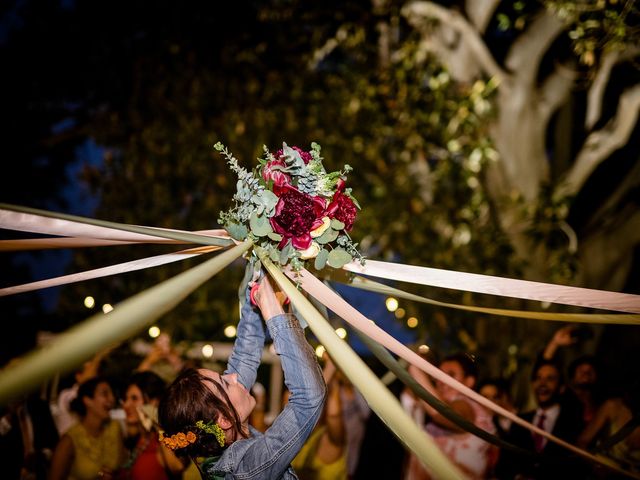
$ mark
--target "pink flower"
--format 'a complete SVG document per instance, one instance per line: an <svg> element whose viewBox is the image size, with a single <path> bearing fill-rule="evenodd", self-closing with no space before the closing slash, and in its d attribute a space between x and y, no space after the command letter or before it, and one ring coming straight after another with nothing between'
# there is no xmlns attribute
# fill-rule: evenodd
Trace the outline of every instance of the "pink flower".
<svg viewBox="0 0 640 480"><path fill-rule="evenodd" d="M284 185L279 199L274 216L269 219L274 232L284 236L278 248L283 248L288 240L291 239L293 247L299 250L306 250L311 244L312 240L310 232L323 224L322 218L326 203L322 197L313 197L298 190L290 185Z"/></svg>
<svg viewBox="0 0 640 480"><path fill-rule="evenodd" d="M292 146L291 148L297 151L305 164L305 165L309 163L312 159L312 157L311 153L304 151L298 147L296 146ZM282 149L281 149L277 151L275 156L277 159L281 159L284 155L284 153Z"/></svg>
<svg viewBox="0 0 640 480"><path fill-rule="evenodd" d="M350 231L353 226L357 212L357 208L351 199L339 190L334 195L332 201L327 208L325 214L331 218L335 218L345 224L345 231Z"/></svg>
<svg viewBox="0 0 640 480"><path fill-rule="evenodd" d="M290 176L286 173L273 167L286 167L284 160L278 159L267 162L263 168L262 173L262 177L266 182L273 181L274 189L275 193L277 194L280 188L286 185L290 185Z"/></svg>

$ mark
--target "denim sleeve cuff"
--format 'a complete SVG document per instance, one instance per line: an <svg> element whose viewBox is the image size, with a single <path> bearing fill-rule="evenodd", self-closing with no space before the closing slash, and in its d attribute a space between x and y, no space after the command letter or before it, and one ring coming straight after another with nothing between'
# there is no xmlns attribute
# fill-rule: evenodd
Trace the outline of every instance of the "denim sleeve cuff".
<svg viewBox="0 0 640 480"><path fill-rule="evenodd" d="M274 338L281 331L287 329L291 329L302 330L297 319L294 314L281 314L273 317L266 322L267 327L272 338Z"/></svg>

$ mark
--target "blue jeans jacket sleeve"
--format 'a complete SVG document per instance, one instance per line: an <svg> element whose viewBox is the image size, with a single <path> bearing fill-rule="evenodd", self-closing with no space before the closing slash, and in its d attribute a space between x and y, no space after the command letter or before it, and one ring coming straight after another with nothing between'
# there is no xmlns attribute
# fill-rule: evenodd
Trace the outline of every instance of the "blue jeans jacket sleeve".
<svg viewBox="0 0 640 480"><path fill-rule="evenodd" d="M279 355L284 373L286 385L290 392L289 402L264 434L253 430L251 437L234 442L223 454L217 464L210 472L224 472L229 478L246 479L283 479L296 478L289 464L300 450L312 432L321 414L326 394L326 387L313 350L307 341L297 319L292 315L283 313L266 322L276 350Z"/></svg>
<svg viewBox="0 0 640 480"><path fill-rule="evenodd" d="M255 382L257 374L257 370L260 364L265 341L265 334L263 321L256 307L253 306L249 298L249 289L247 289L246 298L241 310L240 319L237 329L237 337L230 357L229 358L227 368L224 373L237 373L238 377L238 381L248 389L252 387Z"/></svg>

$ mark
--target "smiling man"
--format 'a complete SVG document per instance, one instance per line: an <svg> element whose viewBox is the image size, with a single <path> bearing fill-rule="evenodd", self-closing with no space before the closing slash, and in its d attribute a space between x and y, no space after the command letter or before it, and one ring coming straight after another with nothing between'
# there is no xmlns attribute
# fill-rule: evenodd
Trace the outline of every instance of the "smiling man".
<svg viewBox="0 0 640 480"><path fill-rule="evenodd" d="M498 477L502 479L522 478L531 479L582 478L578 473L583 467L580 462L574 459L569 451L542 436L513 424L506 440L535 453L534 457L524 458L503 450L498 467ZM531 378L531 384L537 406L535 410L520 414L521 418L562 439L574 444L583 427L579 408L562 402L562 394L565 388L561 369L554 361L541 360L534 367Z"/></svg>

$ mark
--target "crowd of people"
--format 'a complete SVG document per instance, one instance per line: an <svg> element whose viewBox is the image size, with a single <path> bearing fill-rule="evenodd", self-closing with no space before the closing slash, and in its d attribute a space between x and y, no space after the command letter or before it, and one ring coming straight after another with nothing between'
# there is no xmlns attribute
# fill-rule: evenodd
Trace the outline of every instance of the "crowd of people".
<svg viewBox="0 0 640 480"><path fill-rule="evenodd" d="M404 449L370 410L367 402L326 353L319 362L282 292L264 275L252 294L247 290L238 326L236 341L224 372L200 368L183 360L163 337L127 378L117 382L102 375L100 365L113 349L102 350L75 373L73 385L58 392L56 403L49 403L37 392L16 400L0 412L0 446L8 479L28 480L180 480L232 478L324 480L334 479L381 478L416 480L433 478L415 455ZM524 420L578 447L609 457L622 468L637 474L640 470L640 429L637 386L632 381L616 394L604 395L601 372L596 357L582 355L566 366L559 361L561 349L576 342L574 325L558 329L532 365L530 380L531 402L519 409L514 403L510 386L504 379L483 377L475 357L463 352L442 357L437 363L442 372ZM507 418L497 415L443 382L433 380L420 369L409 364L408 371L417 384L453 413L446 415L407 386L391 386L407 413L425 430L454 465L469 479L492 479L619 478L610 469L588 461ZM285 394L279 415L272 419L264 416L266 389L255 380L267 339L272 341L284 371ZM483 439L463 428L455 418L471 423L491 436Z"/></svg>

